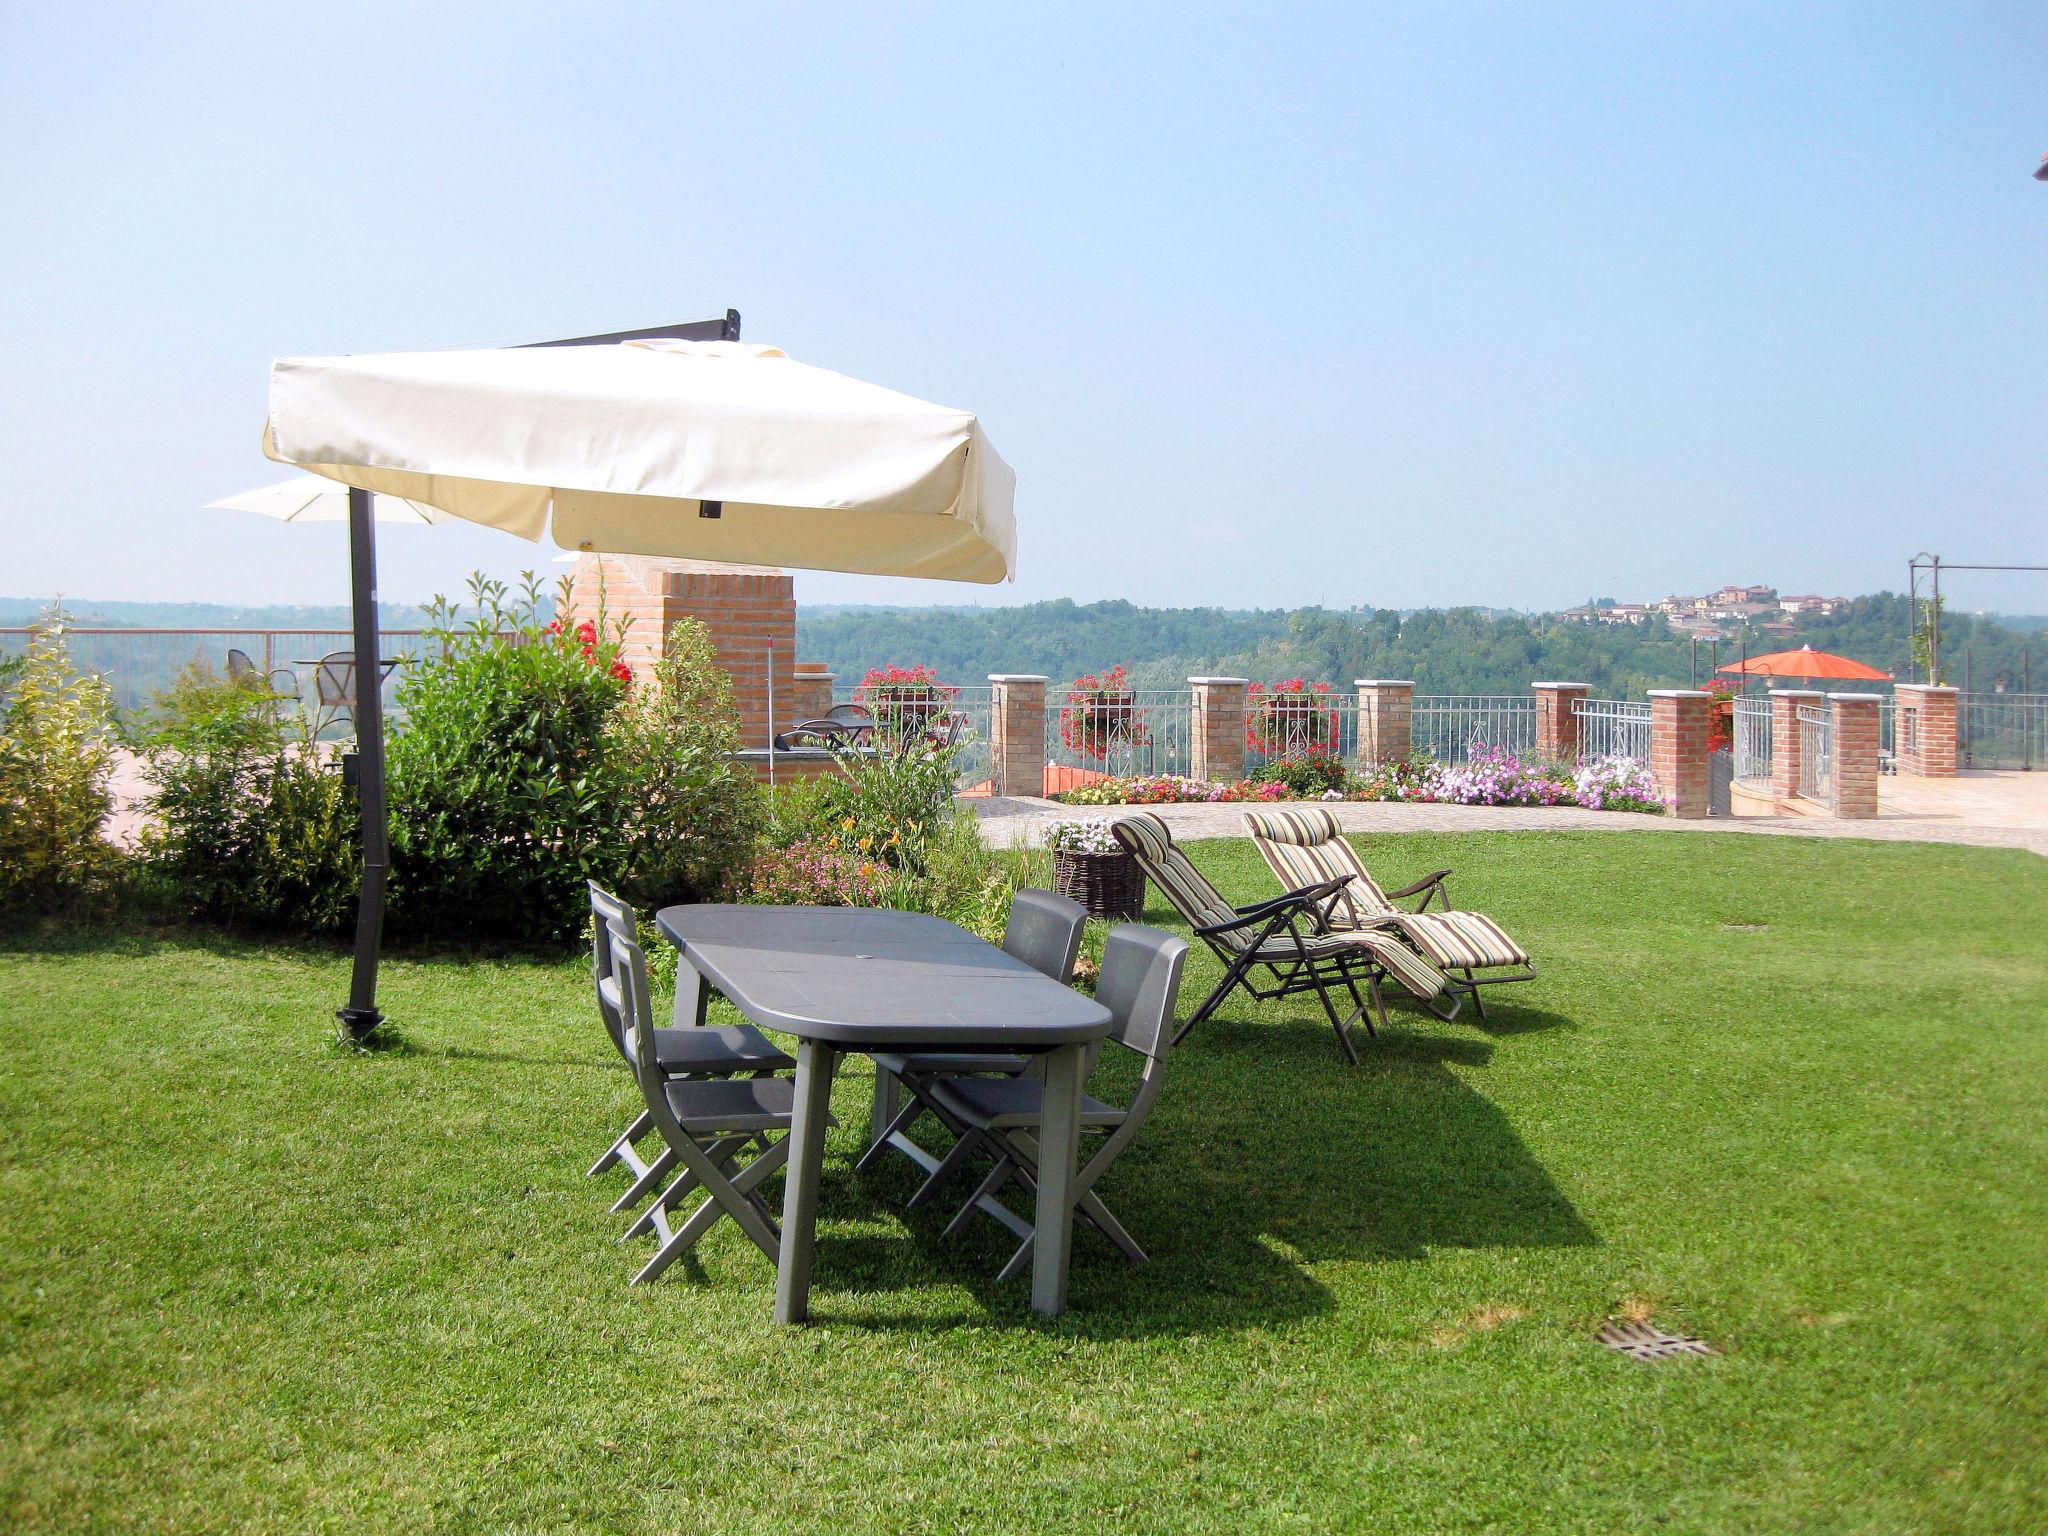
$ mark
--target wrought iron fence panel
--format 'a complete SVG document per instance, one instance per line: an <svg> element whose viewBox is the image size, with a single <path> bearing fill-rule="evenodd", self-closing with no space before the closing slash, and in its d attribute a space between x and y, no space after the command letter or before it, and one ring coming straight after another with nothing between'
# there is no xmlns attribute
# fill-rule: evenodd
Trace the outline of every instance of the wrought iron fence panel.
<svg viewBox="0 0 2048 1536"><path fill-rule="evenodd" d="M1773 739L1772 706L1768 697L1737 696L1734 701L1733 738L1733 774L1736 779L1767 780L1771 778Z"/></svg>
<svg viewBox="0 0 2048 1536"><path fill-rule="evenodd" d="M1535 753L1537 742L1537 706L1533 696L1474 696L1417 696L1412 700L1411 751L1417 756L1444 762L1461 762L1484 750L1506 750L1523 757Z"/></svg>
<svg viewBox="0 0 2048 1536"><path fill-rule="evenodd" d="M1068 701L1066 687L1049 687L1045 709L1045 760L1064 789L1092 774L1119 777L1189 774L1192 761L1191 691L1184 689L1133 689L1097 700Z"/></svg>
<svg viewBox="0 0 2048 1536"><path fill-rule="evenodd" d="M1980 693L1958 694L1958 754L1961 765L1967 767L2031 770L2048 758L2048 694Z"/></svg>
<svg viewBox="0 0 2048 1536"><path fill-rule="evenodd" d="M1577 721L1580 761L1605 757L1620 757L1647 762L1651 755L1651 707L1648 701L1588 699L1574 701L1574 715Z"/></svg>
<svg viewBox="0 0 2048 1536"><path fill-rule="evenodd" d="M1834 731L1831 711L1824 707L1800 705L1797 712L1800 746L1798 793L1804 798L1824 803L1831 798L1834 763Z"/></svg>
<svg viewBox="0 0 2048 1536"><path fill-rule="evenodd" d="M1270 692L1247 695L1246 771L1249 777L1270 762L1307 755L1333 755L1349 763L1358 753L1358 697L1355 689L1338 690L1334 685L1328 693L1275 694ZM1276 711L1273 700L1310 700L1289 713Z"/></svg>

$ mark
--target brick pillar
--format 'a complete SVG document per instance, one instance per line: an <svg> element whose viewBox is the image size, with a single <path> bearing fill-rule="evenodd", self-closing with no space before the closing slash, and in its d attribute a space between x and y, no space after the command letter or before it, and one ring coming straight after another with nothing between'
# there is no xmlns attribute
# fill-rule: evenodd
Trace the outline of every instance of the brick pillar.
<svg viewBox="0 0 2048 1536"><path fill-rule="evenodd" d="M989 676L992 692L990 737L992 794L1003 797L1039 797L1045 793L1045 702L1047 676L994 674Z"/></svg>
<svg viewBox="0 0 2048 1536"><path fill-rule="evenodd" d="M731 675L744 748L767 746L768 647L773 642L778 730L791 723L789 690L795 671L795 604L792 578L772 568L637 556L593 555L580 560L571 578L567 615L571 624L597 616L600 604L608 624L628 619L621 657L642 676L664 652L670 627L680 618L693 617L705 623L717 662Z"/></svg>
<svg viewBox="0 0 2048 1536"><path fill-rule="evenodd" d="M1581 753L1579 720L1573 707L1589 695L1589 685L1560 682L1537 682L1532 685L1537 705L1537 756L1543 761L1576 766Z"/></svg>
<svg viewBox="0 0 2048 1536"><path fill-rule="evenodd" d="M1413 682L1409 680L1359 679L1354 682L1358 703L1358 753L1362 763L1371 764L1405 761L1412 749L1412 710Z"/></svg>
<svg viewBox="0 0 2048 1536"><path fill-rule="evenodd" d="M1917 776L1954 776L1958 769L1958 690L1952 687L1901 683L1895 685L1895 730L1894 753L1899 773Z"/></svg>
<svg viewBox="0 0 2048 1536"><path fill-rule="evenodd" d="M1833 733L1832 814L1842 819L1874 819L1878 813L1880 695L1836 693L1829 695Z"/></svg>
<svg viewBox="0 0 2048 1536"><path fill-rule="evenodd" d="M784 727L824 716L832 708L835 676L817 663L797 663L790 679L786 706L778 701L784 717Z"/></svg>
<svg viewBox="0 0 2048 1536"><path fill-rule="evenodd" d="M1191 677L1192 758L1190 772L1193 778L1214 782L1229 782L1243 779L1246 769L1245 739L1247 678Z"/></svg>
<svg viewBox="0 0 2048 1536"><path fill-rule="evenodd" d="M1688 819L1704 818L1709 814L1708 713L1710 694L1696 690L1651 690L1648 696L1651 702L1651 756L1657 793L1675 816Z"/></svg>
<svg viewBox="0 0 2048 1536"><path fill-rule="evenodd" d="M1797 794L1801 767L1801 738L1797 711L1801 705L1817 706L1825 695L1815 691L1773 689L1770 694L1772 717L1772 784L1774 801L1781 809Z"/></svg>

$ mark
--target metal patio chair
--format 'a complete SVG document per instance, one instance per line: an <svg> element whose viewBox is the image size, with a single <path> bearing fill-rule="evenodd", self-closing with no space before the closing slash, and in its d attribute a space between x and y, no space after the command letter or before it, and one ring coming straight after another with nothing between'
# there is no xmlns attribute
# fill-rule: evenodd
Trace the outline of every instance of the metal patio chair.
<svg viewBox="0 0 2048 1536"><path fill-rule="evenodd" d="M780 1234L771 1208L758 1192L759 1185L787 1162L795 1085L791 1078L766 1076L683 1079L668 1075L658 1062L645 954L634 940L608 930L614 986L634 1070L651 1123L682 1170L625 1236L653 1231L658 1249L631 1281L636 1285L654 1280L723 1216L730 1216L773 1264L779 1263ZM670 1219L683 1202L701 1189L704 1197L679 1226ZM737 1160L751 1143L760 1149L743 1167Z"/></svg>
<svg viewBox="0 0 2048 1536"><path fill-rule="evenodd" d="M875 1054L876 1082L871 1143L855 1165L858 1172L875 1167L885 1151L893 1147L926 1169L929 1178L911 1198L912 1208L926 1203L958 1164L934 1158L908 1136L909 1127L927 1110L933 1110L957 1139L962 1130L934 1106L929 1085L939 1077L978 1074L1014 1075L1032 1070L1037 1064L1024 1057L1006 1053L892 1053ZM1071 983L1087 915L1080 903L1044 890L1022 889L1013 894L1001 949L1063 985ZM909 1097L899 1108L890 1085L899 1083Z"/></svg>
<svg viewBox="0 0 2048 1536"><path fill-rule="evenodd" d="M1342 899L1328 914L1333 932L1391 928L1448 977L1451 987L1471 997L1477 1017L1486 1017L1480 987L1536 979L1536 966L1526 951L1490 918L1481 913L1452 909L1447 890L1448 870L1438 870L1394 892L1384 891L1372 877L1329 809L1317 807L1303 810L1245 812L1243 820L1249 835L1283 887L1292 888L1330 879L1343 879ZM1396 901L1421 896L1412 910L1399 907ZM1431 901L1440 902L1440 910L1428 911Z"/></svg>
<svg viewBox="0 0 2048 1536"><path fill-rule="evenodd" d="M1094 1225L1133 1263L1143 1263L1147 1255L1093 1192L1095 1184L1140 1130L1157 1099L1173 1039L1173 1014L1189 944L1175 935L1135 924L1114 928L1106 941L1096 997L1114 1016L1109 1038L1143 1058L1136 1090L1128 1104L1114 1107L1083 1092L1080 1110L1081 1133L1101 1132L1106 1137L1077 1170L1073 1196L1076 1215ZM1004 1206L998 1197L1012 1180L1036 1193L1037 1135L1042 1118L1043 1081L1029 1076L941 1078L931 1088L936 1105L965 1128L964 1141L993 1152L995 1165L946 1228L948 1236L961 1230L977 1211L990 1215L1023 1240L999 1273L999 1281L1014 1279L1032 1261L1034 1224Z"/></svg>
<svg viewBox="0 0 2048 1536"><path fill-rule="evenodd" d="M1313 993L1318 998L1350 1063L1360 1060L1350 1038L1351 1027L1362 1019L1370 1036L1376 1034L1372 1015L1388 1023L1381 983L1391 979L1427 1005L1448 994L1450 980L1394 933L1375 929L1332 931L1328 913L1340 901L1344 882L1333 878L1240 908L1229 905L1176 846L1166 825L1155 815L1140 812L1113 821L1112 835L1135 856L1150 881L1226 967L1222 979L1179 1030L1176 1043L1203 1021L1239 986L1260 1000ZM1341 1018L1331 993L1339 987L1348 993L1355 1007ZM1456 999L1446 1009L1432 1009L1446 1019L1456 1013Z"/></svg>
<svg viewBox="0 0 2048 1536"><path fill-rule="evenodd" d="M708 1026L704 1021L709 989L691 986L680 968L673 1027L653 1030L653 1052L656 1065L667 1078L688 1079L756 1075L793 1070L795 1061L751 1024ZM634 1064L618 983L613 972L611 937L637 938L638 918L634 908L593 882L588 882L592 919L592 959L600 1017L613 1044L630 1069ZM629 1171L629 1187L610 1208L616 1214L634 1205L670 1173L677 1159L667 1151L650 1160L641 1158L637 1145L655 1128L652 1114L644 1108L586 1172L590 1178L617 1164Z"/></svg>
<svg viewBox="0 0 2048 1536"><path fill-rule="evenodd" d="M321 712L314 730L315 735L337 720L346 719L353 728L357 702L355 657L353 651L328 652L314 663L315 690ZM400 663L400 658L381 658L379 682L388 677Z"/></svg>

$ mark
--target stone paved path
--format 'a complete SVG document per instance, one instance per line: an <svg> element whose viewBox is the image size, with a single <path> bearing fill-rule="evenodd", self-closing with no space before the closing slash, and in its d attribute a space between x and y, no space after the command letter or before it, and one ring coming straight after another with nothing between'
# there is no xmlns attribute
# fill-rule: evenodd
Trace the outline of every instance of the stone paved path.
<svg viewBox="0 0 2048 1536"><path fill-rule="evenodd" d="M2025 849L2048 856L2048 773L1973 771L1949 780L1888 780L1881 790L1881 814L1876 820L1855 822L1818 817L1719 818L1695 821L1566 807L1538 808L1484 807L1380 802L1331 802L1341 826L1352 832L1527 830L1590 830L1683 833L1700 832L1951 843ZM1119 813L1117 807L1068 807L1038 798L967 800L979 813L984 837L995 846L1035 846L1047 824L1059 820ZM1179 838L1243 836L1241 804L1188 804L1153 807Z"/></svg>

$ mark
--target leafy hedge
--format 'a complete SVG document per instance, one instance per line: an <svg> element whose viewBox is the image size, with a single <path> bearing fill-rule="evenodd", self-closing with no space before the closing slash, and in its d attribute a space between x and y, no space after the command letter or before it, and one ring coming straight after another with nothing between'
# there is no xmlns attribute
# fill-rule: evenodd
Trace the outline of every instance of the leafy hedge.
<svg viewBox="0 0 2048 1536"><path fill-rule="evenodd" d="M0 917L25 915L95 900L105 895L118 868L118 855L103 836L112 805L109 784L114 752L112 695L103 679L77 673L64 638L67 617L53 605L35 628L25 657L10 660L0 674Z"/></svg>

